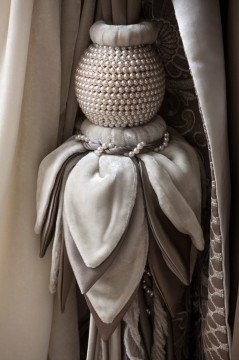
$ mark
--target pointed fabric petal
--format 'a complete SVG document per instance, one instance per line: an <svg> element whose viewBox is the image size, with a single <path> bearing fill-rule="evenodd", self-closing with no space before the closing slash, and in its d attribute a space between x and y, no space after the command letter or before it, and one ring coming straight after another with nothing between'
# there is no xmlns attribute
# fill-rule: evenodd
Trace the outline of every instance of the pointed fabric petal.
<svg viewBox="0 0 239 360"><path fill-rule="evenodd" d="M187 287L182 284L181 280L172 272L163 258L162 253L155 240L150 232L149 241L149 251L148 260L150 268L151 273L153 277L157 287L166 305L171 316L174 317L177 312L181 310L185 303L184 299Z"/></svg>
<svg viewBox="0 0 239 360"><path fill-rule="evenodd" d="M64 222L64 238L69 260L73 270L77 282L82 294L85 294L104 273L112 263L119 252L123 242L125 239L123 235L121 239L117 245L106 260L97 267L95 268L91 268L86 266L72 237L67 223L64 216L63 224Z"/></svg>
<svg viewBox="0 0 239 360"><path fill-rule="evenodd" d="M199 250L203 250L204 246L204 242L203 233L200 225L201 203L202 192L201 188L200 171L198 158L194 149L182 139L174 137L167 148L159 154L158 153L142 154L138 156L144 163L146 167L150 182L157 196L159 204L162 210L168 218L179 231L190 236L195 247Z"/></svg>
<svg viewBox="0 0 239 360"><path fill-rule="evenodd" d="M51 293L55 292L57 287L59 266L60 257L62 245L63 231L63 224L62 220L63 204L65 185L68 177L74 166L75 166L82 156L83 155L77 155L72 158L72 157L67 160L67 164L65 168L62 167L58 174L62 178L61 185L59 190L55 183L52 191L52 195L57 191L59 191L59 199L55 201L55 206L57 209L57 215L51 214L46 215L51 218L51 221L54 225L54 232L52 252L52 256L51 271L49 288ZM52 237L48 238L43 236L43 232L41 235L41 255L45 254L47 247L52 239Z"/></svg>
<svg viewBox="0 0 239 360"><path fill-rule="evenodd" d="M87 296L95 311L99 317L103 322L108 324L113 322L113 321L131 297L133 293L138 286L143 274L148 252L148 230L142 194L142 189L139 187L135 204L130 221L125 234L125 239L119 253L112 264L104 274L93 286L87 293Z"/></svg>
<svg viewBox="0 0 239 360"><path fill-rule="evenodd" d="M64 312L66 303L71 286L74 279L74 275L70 264L69 261L64 242L64 238L62 242L60 258L59 266L58 285L57 283L58 289L58 297L61 311Z"/></svg>
<svg viewBox="0 0 239 360"><path fill-rule="evenodd" d="M192 250L193 245L189 236L178 231L165 215L160 207L157 197L151 184L144 164L140 159L139 166L143 187L144 196L149 224L153 235L169 268L185 285L189 285L191 278L191 259L190 255Z"/></svg>
<svg viewBox="0 0 239 360"><path fill-rule="evenodd" d="M71 235L81 255L86 266L94 268L100 265L111 253L117 245L125 231L129 221L136 198L137 178L136 167L129 157L105 155L98 157L94 153L90 153L81 159L72 171L66 184L64 200L64 212Z"/></svg>
<svg viewBox="0 0 239 360"><path fill-rule="evenodd" d="M57 175L61 168L64 164L68 158L75 154L85 152L85 149L81 143L76 141L72 139L66 142L59 147L44 158L40 165L38 174L37 187L36 201L37 205L37 217L35 227L35 231L38 235L41 233L49 203L52 190L57 179Z"/></svg>
<svg viewBox="0 0 239 360"><path fill-rule="evenodd" d="M111 323L105 323L100 319L88 298L86 294L85 297L89 310L93 317L101 337L103 341L108 341L111 336L114 332L117 327L118 326L119 326L125 314L134 300L137 295L139 288L136 288L136 289L125 305Z"/></svg>
<svg viewBox="0 0 239 360"><path fill-rule="evenodd" d="M49 202L45 216L40 237L40 257L43 257L50 243L55 236L58 236L57 232L58 228L58 224L57 219L62 218L60 213L58 217L60 197L62 190L62 185L65 175L65 183L69 174L72 169L84 154L74 154L65 161L58 173L56 179L55 183L51 192ZM65 184L64 182L64 188ZM61 208L60 211L61 214Z"/></svg>

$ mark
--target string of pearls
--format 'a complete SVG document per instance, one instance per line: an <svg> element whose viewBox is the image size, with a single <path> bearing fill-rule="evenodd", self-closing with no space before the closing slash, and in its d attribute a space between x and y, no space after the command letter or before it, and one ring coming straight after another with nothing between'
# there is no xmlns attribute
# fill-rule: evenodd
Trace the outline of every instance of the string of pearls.
<svg viewBox="0 0 239 360"><path fill-rule="evenodd" d="M100 144L96 150L93 152L98 156L102 155L102 154L105 150L114 148L116 147L112 142L106 143L102 143L102 145L99 141L93 140L92 140L88 137L82 134L78 134L75 136L75 140L78 141L84 142L90 144Z"/></svg>
<svg viewBox="0 0 239 360"><path fill-rule="evenodd" d="M105 150L114 148L116 146L112 143L104 143L98 147L97 150L94 151L94 153L98 156L102 155L102 154Z"/></svg>
<svg viewBox="0 0 239 360"><path fill-rule="evenodd" d="M88 143L89 143L93 142L89 139L90 138L86 136L81 134L77 134L75 137L76 142L77 141L80 141Z"/></svg>
<svg viewBox="0 0 239 360"><path fill-rule="evenodd" d="M154 295L153 291L151 289L147 284L147 282L144 278L143 280L143 285L142 287L143 289L146 293L148 295L151 297L155 296ZM144 271L145 275L148 275L146 276L151 277L151 275L150 271L146 270Z"/></svg>
<svg viewBox="0 0 239 360"><path fill-rule="evenodd" d="M154 148L155 153L156 152L163 151L168 145L169 144L170 136L168 132L164 132L166 133L164 134L162 144ZM129 152L128 156L131 157L131 158L140 153L141 150L146 146L145 142L141 142L130 152Z"/></svg>
<svg viewBox="0 0 239 360"><path fill-rule="evenodd" d="M150 304L153 301L149 299L151 299L154 297L154 293L152 289L152 277L151 273L147 267L144 271L144 273L142 281L142 288L148 297L148 300L146 297L146 311L149 316L151 315Z"/></svg>
<svg viewBox="0 0 239 360"><path fill-rule="evenodd" d="M136 147L130 152L128 154L129 158L130 156L131 158L140 153L140 152L145 146L146 145L144 141L143 141L139 143L138 143Z"/></svg>
<svg viewBox="0 0 239 360"><path fill-rule="evenodd" d="M94 153L98 156L101 156L105 151L111 149L116 148L116 145L113 144L113 142L105 143L100 143L100 141L92 140L90 140L90 138L86 136L81 134L77 134L75 137L76 142L77 141L81 141L90 144L99 145L95 151L94 149ZM123 154L130 157L131 159L141 152L143 148L149 146L143 141L138 143L134 149L128 153ZM167 132L165 132L162 141L161 145L154 147L153 151L157 152L162 151L168 146L170 138L170 134Z"/></svg>
<svg viewBox="0 0 239 360"><path fill-rule="evenodd" d="M170 134L167 132L165 132L163 137L163 141L162 144L155 148L154 149L155 152L162 151L168 146L170 138Z"/></svg>

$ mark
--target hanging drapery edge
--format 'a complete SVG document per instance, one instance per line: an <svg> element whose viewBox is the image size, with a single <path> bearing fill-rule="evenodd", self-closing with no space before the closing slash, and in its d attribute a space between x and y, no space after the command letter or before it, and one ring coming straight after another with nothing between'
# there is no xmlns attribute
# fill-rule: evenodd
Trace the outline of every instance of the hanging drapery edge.
<svg viewBox="0 0 239 360"><path fill-rule="evenodd" d="M230 195L229 184L229 176L221 176L221 174L229 174L229 170L228 166L229 162L227 138L226 115L225 73L219 6L216 1L206 2L199 2L194 0L189 3L184 0L179 1L172 0L180 33L192 75L200 109L212 158L212 176L215 169L215 180L219 217L218 215L222 242L223 289L224 293L225 323L226 334L228 341L228 350L230 355L231 341L231 333L228 321L228 295L226 292L226 286L229 276L226 264L228 256L227 246L229 210L229 199ZM215 56L211 59L211 57L207 57L207 61L204 59L202 66L197 65L200 61L198 47L193 45L196 31L197 38L200 42L201 52L205 55L210 50L210 54L214 52ZM210 35L209 37L208 24L212 24L212 21L214 21L210 28ZM207 88L212 89L209 96L207 93ZM215 137L215 130L216 128L220 130ZM188 31L189 28L194 28L193 32ZM226 190L228 197L224 198ZM215 121L217 122L217 126L215 127ZM217 84L215 92L215 83ZM214 14L213 18L210 14Z"/></svg>

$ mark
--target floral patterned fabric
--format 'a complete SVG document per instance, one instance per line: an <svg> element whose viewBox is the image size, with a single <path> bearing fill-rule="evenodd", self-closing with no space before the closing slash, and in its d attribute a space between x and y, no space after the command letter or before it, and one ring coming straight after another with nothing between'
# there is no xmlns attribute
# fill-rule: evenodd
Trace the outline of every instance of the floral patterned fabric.
<svg viewBox="0 0 239 360"><path fill-rule="evenodd" d="M198 151L202 159L205 170L207 190L205 196L205 204L202 215L206 246L204 253L199 258L193 281L189 289L187 303L184 311L179 313L173 320L174 326L174 341L178 359L219 359L223 360L229 358L229 350L224 301L222 240L214 174L214 168L207 139L207 134L198 103L193 80L183 46L174 12L173 6L170 0L161 1L143 0L144 16L159 22L159 33L156 45L165 67L166 73L166 96L160 112L169 125L173 127L185 137Z"/></svg>

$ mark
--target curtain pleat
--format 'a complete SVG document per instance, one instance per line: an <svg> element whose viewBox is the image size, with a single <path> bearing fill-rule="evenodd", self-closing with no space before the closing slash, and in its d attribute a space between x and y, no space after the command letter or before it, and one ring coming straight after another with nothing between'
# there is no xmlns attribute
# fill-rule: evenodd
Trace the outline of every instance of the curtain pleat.
<svg viewBox="0 0 239 360"><path fill-rule="evenodd" d="M109 24L112 24L112 5L111 0L104 0L100 1L102 2L102 16L105 22Z"/></svg>
<svg viewBox="0 0 239 360"><path fill-rule="evenodd" d="M1 90L0 103L0 160L1 166L0 189L0 291L1 295L0 318L0 359L5 360L42 360L47 359L53 312L53 299L48 290L50 254L43 260L39 260L39 238L34 234L36 181L39 164L43 157L56 147L60 110L60 94L61 74L60 51L60 6L59 1L35 0L6 0L0 2L0 86Z"/></svg>
<svg viewBox="0 0 239 360"><path fill-rule="evenodd" d="M239 287L239 264L238 260L239 248L239 226L238 222L239 202L239 147L238 143L239 133L239 104L238 100L239 84L239 25L238 20L239 2L235 0L230 0L228 6L227 30L226 37L227 42L226 53L226 60L228 100L228 108L229 120L228 124L229 128L229 146L230 154L231 176L232 200L231 204L230 225L230 241L229 245L230 257L230 286L229 319L232 330L232 360L237 360L239 356Z"/></svg>
<svg viewBox="0 0 239 360"><path fill-rule="evenodd" d="M141 10L141 0L127 0L127 24L131 24L139 22Z"/></svg>
<svg viewBox="0 0 239 360"><path fill-rule="evenodd" d="M79 0L61 0L60 28L60 34L61 56L61 97L60 114L58 136L58 145L61 144L63 135L66 114L67 102L69 94L69 89L71 81L71 74L73 65L75 48L77 39L83 1Z"/></svg>
<svg viewBox="0 0 239 360"><path fill-rule="evenodd" d="M13 165L19 125L21 116L21 112L27 63L33 5L34 0L26 0L21 6L18 0L12 1L9 0L0 2L0 86L1 90L0 103L0 160L1 166L0 189L0 214L2 214L4 209L4 201L6 198L6 190L8 183L11 170Z"/></svg>
<svg viewBox="0 0 239 360"><path fill-rule="evenodd" d="M126 25L127 23L127 0L120 0L122 1L116 0L111 0L112 6L112 14L113 24L119 25L117 24Z"/></svg>
<svg viewBox="0 0 239 360"><path fill-rule="evenodd" d="M101 7L97 1L98 0L89 0L82 2L81 14L78 26L77 33L77 37L75 45L72 65L71 70L71 75L66 106L64 118L62 122L63 127L61 131L61 142L64 141L71 136L74 128L78 106L75 95L74 83L75 71L76 67L81 56L90 43L89 30L94 21L101 18Z"/></svg>

